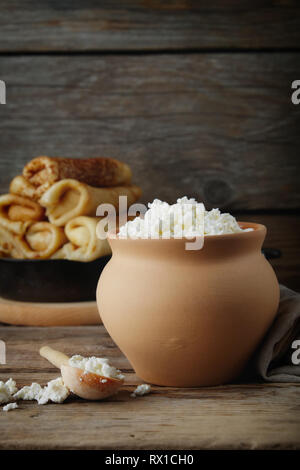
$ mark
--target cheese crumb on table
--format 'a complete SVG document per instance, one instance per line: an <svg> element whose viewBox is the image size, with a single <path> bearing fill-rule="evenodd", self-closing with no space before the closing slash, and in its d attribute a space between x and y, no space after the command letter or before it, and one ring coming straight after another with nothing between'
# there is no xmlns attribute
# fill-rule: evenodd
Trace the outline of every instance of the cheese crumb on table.
<svg viewBox="0 0 300 470"><path fill-rule="evenodd" d="M12 395L17 392L16 382L11 378L5 382L1 381L0 382L0 404L8 403L12 398Z"/></svg>
<svg viewBox="0 0 300 470"><path fill-rule="evenodd" d="M131 395L131 397L142 396L147 394L151 392L151 386L148 384L140 384L142 385L138 385L136 389L135 389Z"/></svg>
<svg viewBox="0 0 300 470"><path fill-rule="evenodd" d="M14 394L13 398L17 399L28 400L35 400L41 405L46 404L50 401L57 403L61 403L69 396L70 392L66 386L65 386L61 377L59 377L51 381L43 388L37 383L33 383L29 386L24 387Z"/></svg>
<svg viewBox="0 0 300 470"><path fill-rule="evenodd" d="M14 381L11 377L10 380L9 378L5 384L8 389L10 393L10 394L14 394L17 390L16 384L15 379Z"/></svg>
<svg viewBox="0 0 300 470"><path fill-rule="evenodd" d="M123 380L125 376L121 372L121 371L114 367L110 364L108 359L106 358L89 357L85 357L78 355L73 355L69 360L69 365L83 370L85 374L86 373L93 373L100 376L116 379Z"/></svg>
<svg viewBox="0 0 300 470"><path fill-rule="evenodd" d="M8 412L6 411L10 411L14 409L18 408L18 404L14 402L12 403L10 403L6 405L3 407L3 411Z"/></svg>
<svg viewBox="0 0 300 470"><path fill-rule="evenodd" d="M18 392L13 395L13 398L17 399L26 400L38 400L38 398L42 391L42 388L39 384L34 382L29 386L25 386L18 391Z"/></svg>
<svg viewBox="0 0 300 470"><path fill-rule="evenodd" d="M48 383L46 387L43 388L38 400L38 404L45 404L51 401L55 403L62 403L69 396L70 392L63 382L62 377L58 377L58 378L53 380Z"/></svg>

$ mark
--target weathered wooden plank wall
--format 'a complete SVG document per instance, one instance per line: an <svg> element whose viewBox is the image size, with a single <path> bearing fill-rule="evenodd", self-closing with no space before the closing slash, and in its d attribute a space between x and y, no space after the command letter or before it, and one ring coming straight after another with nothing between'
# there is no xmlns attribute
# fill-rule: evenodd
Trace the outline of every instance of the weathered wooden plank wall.
<svg viewBox="0 0 300 470"><path fill-rule="evenodd" d="M55 50L66 51L81 50L112 51L116 50L137 51L170 49L174 50L208 48L232 48L236 49L247 48L297 48L299 43L299 14L300 8L298 0L212 0L208 2L200 0L48 0L0 0L1 15L0 46L2 51L42 51Z"/></svg>
<svg viewBox="0 0 300 470"><path fill-rule="evenodd" d="M4 151L0 163L1 183L7 186L12 177L21 170L26 161L35 155L43 154L75 156L90 156L109 155L126 160L133 167L136 179L143 187L145 202L157 197L170 201L183 194L203 199L208 206L217 206L240 209L300 208L299 178L296 171L299 155L300 108L290 102L290 84L296 75L300 77L300 52L285 54L199 54L132 56L37 56L5 57L1 59L0 76L8 83L7 104L4 109L1 140Z"/></svg>
<svg viewBox="0 0 300 470"><path fill-rule="evenodd" d="M22 170L24 163L34 156L44 154L78 157L105 155L123 159L133 166L136 181L144 188L144 202L157 197L170 201L184 194L202 199L208 207L216 206L240 213L239 219L253 218L271 224L267 244L283 249L283 258L275 264L280 280L300 289L298 241L300 234L298 214L300 206L299 176L300 124L300 107L291 103L291 82L300 78L300 3L296 0L249 0L242 2L235 0L206 2L189 0L139 0L131 1L59 0L39 2L35 0L0 0L0 78L7 83L7 104L0 107L0 185L2 193L7 190L10 179Z"/></svg>

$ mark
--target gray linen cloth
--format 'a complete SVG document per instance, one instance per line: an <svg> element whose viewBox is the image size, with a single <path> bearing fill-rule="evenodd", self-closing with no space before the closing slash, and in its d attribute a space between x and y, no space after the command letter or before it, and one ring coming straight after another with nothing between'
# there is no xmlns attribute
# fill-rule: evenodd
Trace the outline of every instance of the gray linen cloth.
<svg viewBox="0 0 300 470"><path fill-rule="evenodd" d="M300 382L300 365L294 364L294 362L299 362L300 354L296 352L300 350L300 294L281 285L280 288L280 301L278 311L273 323L271 326L254 358L254 364L256 371L265 381L274 382ZM298 346L295 348L295 340L299 340ZM294 349L292 346L294 342ZM294 352L293 361L292 356Z"/></svg>

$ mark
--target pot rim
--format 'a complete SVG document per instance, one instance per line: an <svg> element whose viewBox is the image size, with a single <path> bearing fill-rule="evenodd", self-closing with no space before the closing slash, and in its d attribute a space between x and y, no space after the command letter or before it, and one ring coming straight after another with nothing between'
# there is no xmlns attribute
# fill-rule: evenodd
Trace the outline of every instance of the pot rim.
<svg viewBox="0 0 300 470"><path fill-rule="evenodd" d="M204 235L204 239L214 240L230 239L243 237L244 238L250 238L255 237L259 234L266 234L267 230L265 225L257 223L251 222L237 221L240 227L244 229L250 228L254 229L250 231L230 233L217 235ZM117 240L121 242L159 242L171 242L171 243L184 241L185 242L191 241L194 238L184 238L186 237L178 238L170 238L166 239L162 238L119 238L118 233L108 232L107 235L108 240Z"/></svg>

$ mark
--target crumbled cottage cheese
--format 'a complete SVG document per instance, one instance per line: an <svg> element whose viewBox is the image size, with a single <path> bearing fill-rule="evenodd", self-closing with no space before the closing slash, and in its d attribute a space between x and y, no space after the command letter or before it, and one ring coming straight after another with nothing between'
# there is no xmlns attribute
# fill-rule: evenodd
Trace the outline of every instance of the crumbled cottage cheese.
<svg viewBox="0 0 300 470"><path fill-rule="evenodd" d="M42 405L47 403L51 401L55 403L62 403L69 396L70 392L63 382L62 377L58 377L58 378L51 381L47 384L47 386L42 389L42 392L40 396L39 395L38 403Z"/></svg>
<svg viewBox="0 0 300 470"><path fill-rule="evenodd" d="M59 377L51 381L43 388L37 383L33 383L29 386L24 387L14 394L13 398L17 399L28 400L35 400L41 405L46 404L50 401L57 403L61 403L69 396L70 392L66 386L65 386L61 377Z"/></svg>
<svg viewBox="0 0 300 470"><path fill-rule="evenodd" d="M0 381L0 404L4 404L9 402L12 398L12 395L17 392L16 382L11 378L6 382Z"/></svg>
<svg viewBox="0 0 300 470"><path fill-rule="evenodd" d="M42 387L37 383L33 382L30 386L25 386L18 391L14 394L13 398L23 400L38 400L38 398L42 391Z"/></svg>
<svg viewBox="0 0 300 470"><path fill-rule="evenodd" d="M89 358L78 355L73 355L69 360L69 365L81 369L86 373L93 373L105 377L117 379L122 380L125 376L116 368L110 365L109 360L106 358L89 357Z"/></svg>
<svg viewBox="0 0 300 470"><path fill-rule="evenodd" d="M142 385L138 385L136 389L135 389L131 395L131 397L142 396L147 394L150 393L151 389L151 386L148 384L140 384Z"/></svg>
<svg viewBox="0 0 300 470"><path fill-rule="evenodd" d="M221 213L219 209L213 209L210 211L205 211L204 220L204 235L218 235L249 231L252 231L252 229L241 229L236 220L233 216L228 213Z"/></svg>
<svg viewBox="0 0 300 470"><path fill-rule="evenodd" d="M18 404L14 402L12 403L10 403L6 405L3 407L3 411L8 412L6 411L10 411L14 409L18 408Z"/></svg>
<svg viewBox="0 0 300 470"><path fill-rule="evenodd" d="M174 238L191 237L207 235L219 235L247 231L252 229L242 230L233 216L227 213L222 213L217 209L206 211L203 203L198 203L195 199L184 197L177 200L177 203L170 205L157 199L148 204L149 209L145 212L144 217L140 216L120 227L119 234L119 238Z"/></svg>

